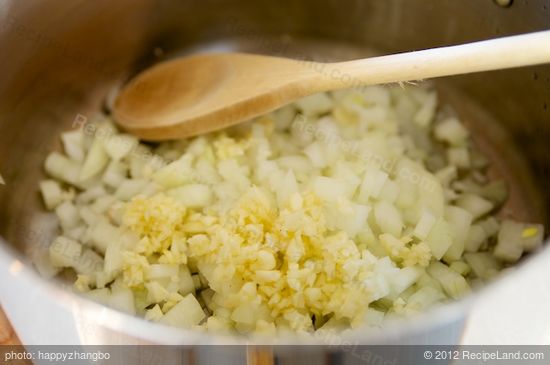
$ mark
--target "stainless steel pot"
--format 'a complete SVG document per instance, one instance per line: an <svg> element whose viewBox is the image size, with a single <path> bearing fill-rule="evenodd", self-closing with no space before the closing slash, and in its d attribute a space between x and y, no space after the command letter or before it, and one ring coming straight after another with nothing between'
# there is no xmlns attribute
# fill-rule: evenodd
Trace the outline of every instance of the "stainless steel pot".
<svg viewBox="0 0 550 365"><path fill-rule="evenodd" d="M47 153L58 146L58 134L69 127L77 114L90 115L100 108L108 91L145 66L174 54L232 49L321 60L352 59L377 51L386 53L434 47L550 28L550 0L517 0L505 8L490 0L279 0L124 0L112 1L58 0L54 2L5 0L0 5L0 171L7 184L0 187L0 262L1 272L0 299L17 327L22 328L24 322L32 321L34 329L22 337L25 343L243 343L247 340L173 329L143 321L95 304L63 290L60 284L47 282L36 275L27 257L37 247L46 247L53 232L37 196L37 182L43 177L42 162ZM550 135L550 65L449 78L437 82L441 91L466 119L482 143L486 144L513 188L513 199L507 210L517 216L548 223L546 212L550 201L548 139ZM518 270L465 300L438 308L375 333L358 331L344 336L353 343L455 343L462 332L464 316L471 302L487 296L486 292L516 285L530 273L548 266L550 250L546 248L519 265ZM327 344L327 339L283 339L275 340L283 343L300 341Z"/></svg>

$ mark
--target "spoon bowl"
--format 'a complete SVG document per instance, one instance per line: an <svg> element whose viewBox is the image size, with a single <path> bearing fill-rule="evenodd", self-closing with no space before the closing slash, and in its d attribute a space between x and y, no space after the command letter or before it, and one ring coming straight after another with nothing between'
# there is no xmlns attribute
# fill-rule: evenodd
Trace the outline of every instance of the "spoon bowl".
<svg viewBox="0 0 550 365"><path fill-rule="evenodd" d="M290 102L306 94L308 77L307 66L304 62L281 58L237 53L218 54L201 54L160 63L146 70L128 84L115 101L114 115L116 120L127 130L147 140L160 140L185 137L220 129L257 116ZM266 77L266 72L277 75L276 79Z"/></svg>

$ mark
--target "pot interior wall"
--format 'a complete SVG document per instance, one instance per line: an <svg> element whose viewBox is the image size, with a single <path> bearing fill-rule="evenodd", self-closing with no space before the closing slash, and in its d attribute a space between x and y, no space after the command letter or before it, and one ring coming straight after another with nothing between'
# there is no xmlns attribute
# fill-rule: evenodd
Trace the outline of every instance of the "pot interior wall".
<svg viewBox="0 0 550 365"><path fill-rule="evenodd" d="M211 50L237 49L259 53L326 60L351 59L371 54L371 48L389 53L458 43L548 28L550 21L550 1L515 1L509 8L500 7L490 0L386 0L284 0L276 2L267 0L148 0L90 1L58 0L54 8L38 0L19 1L11 0L0 6L0 51L4 56L0 61L0 171L7 183L0 187L0 235L22 252L31 246L47 246L55 228L51 217L44 213L37 191L37 182L44 177L42 170L43 159L49 151L59 147L58 134L70 127L77 115L91 117L101 106L108 90L148 64L174 54ZM534 219L547 223L545 211L550 201L550 192L545 188L550 181L550 159L547 153L547 141L550 136L550 66L535 67L448 78L439 83L443 93L485 141L492 141L490 149L493 157L508 164L506 177L516 189L517 202L509 208Z"/></svg>

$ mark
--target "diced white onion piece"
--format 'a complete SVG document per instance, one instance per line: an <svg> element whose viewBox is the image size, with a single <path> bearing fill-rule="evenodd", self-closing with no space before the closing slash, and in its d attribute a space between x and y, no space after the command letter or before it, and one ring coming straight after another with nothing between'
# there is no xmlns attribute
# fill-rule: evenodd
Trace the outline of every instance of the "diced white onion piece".
<svg viewBox="0 0 550 365"><path fill-rule="evenodd" d="M372 293L374 301L375 300L386 297L386 296L391 295L391 290L390 281L391 277L398 274L400 269L395 266L395 265L387 255L376 262L374 269L374 275L363 282L364 286Z"/></svg>
<svg viewBox="0 0 550 365"><path fill-rule="evenodd" d="M94 201L91 205L91 209L95 212L99 214L103 214L104 213L116 202L116 198L114 196L108 195L104 195L106 196L101 196Z"/></svg>
<svg viewBox="0 0 550 365"><path fill-rule="evenodd" d="M66 201L60 205L55 209L56 214L59 219L60 224L64 231L68 231L73 228L74 228L79 224L80 220L78 210L74 204L70 202Z"/></svg>
<svg viewBox="0 0 550 365"><path fill-rule="evenodd" d="M203 157L197 161L195 165L196 171L196 176L193 181L201 182L207 184L216 184L221 182L221 179L216 170L215 166L209 158Z"/></svg>
<svg viewBox="0 0 550 365"><path fill-rule="evenodd" d="M299 191L299 187L294 174L291 170L288 170L277 189L276 188L277 199L280 205L286 204L291 196Z"/></svg>
<svg viewBox="0 0 550 365"><path fill-rule="evenodd" d="M349 198L353 192L349 190L351 190L349 185L345 182L335 178L331 178L323 176L318 176L313 179L312 184L313 192L322 199L329 202L333 202L337 201L340 197L345 197Z"/></svg>
<svg viewBox="0 0 550 365"><path fill-rule="evenodd" d="M126 170L123 164L118 161L112 161L108 166L103 175L102 178L103 183L107 186L115 189L119 187L121 183L125 180L126 176Z"/></svg>
<svg viewBox="0 0 550 365"><path fill-rule="evenodd" d="M85 231L84 232L81 236L79 242L80 242L84 245L88 246L92 246L91 239L93 228L91 227L86 227Z"/></svg>
<svg viewBox="0 0 550 365"><path fill-rule="evenodd" d="M358 244L364 245L368 249L368 253L378 258L382 257L387 256L387 254L384 248L375 236L372 230L369 225L365 225L361 231L357 234L356 239Z"/></svg>
<svg viewBox="0 0 550 365"><path fill-rule="evenodd" d="M139 243L140 239L139 235L134 232L130 230L123 230L125 231L121 231L121 233L118 239L118 242L120 242L121 248L126 249L131 249L133 248Z"/></svg>
<svg viewBox="0 0 550 365"><path fill-rule="evenodd" d="M53 180L45 180L40 182L40 189L43 200L45 205L48 210L51 210L58 206L63 200L62 190L60 185L57 181Z"/></svg>
<svg viewBox="0 0 550 365"><path fill-rule="evenodd" d="M104 267L104 262L103 258L91 249L84 249L81 256L78 259L76 263L73 267L77 273L87 275L91 275L102 271Z"/></svg>
<svg viewBox="0 0 550 365"><path fill-rule="evenodd" d="M317 141L310 144L305 148L304 147L304 152L314 166L320 168L327 166L327 162L324 155L324 151L322 147L321 142Z"/></svg>
<svg viewBox="0 0 550 365"><path fill-rule="evenodd" d="M442 121L435 126L434 130L434 134L437 139L441 141L446 142L454 146L459 146L464 145L469 135L468 131L458 119L454 117L450 117Z"/></svg>
<svg viewBox="0 0 550 365"><path fill-rule="evenodd" d="M438 260L440 260L450 247L452 243L452 238L451 229L448 223L443 219L438 219L432 228L427 238L426 237L426 242L430 248L433 256Z"/></svg>
<svg viewBox="0 0 550 365"><path fill-rule="evenodd" d="M422 127L427 127L432 121L434 117L437 105L437 95L434 91L428 95L428 96L416 114L415 114L413 119L416 124Z"/></svg>
<svg viewBox="0 0 550 365"><path fill-rule="evenodd" d="M194 174L191 163L192 163L192 156L189 154L185 154L179 159L155 171L152 177L155 182L166 188L173 188L193 181L193 174Z"/></svg>
<svg viewBox="0 0 550 365"><path fill-rule="evenodd" d="M446 262L452 262L460 259L464 251L465 243L468 237L468 234L473 218L472 214L466 210L455 206L447 206L445 217L451 228L451 233L453 242L443 257Z"/></svg>
<svg viewBox="0 0 550 365"><path fill-rule="evenodd" d="M487 217L487 218L479 222L479 224L483 229L488 237L491 237L498 233L498 232L500 228L500 224L495 217Z"/></svg>
<svg viewBox="0 0 550 365"><path fill-rule="evenodd" d="M69 238L62 236L58 236L50 246L49 251L50 260L55 267L73 267L77 265L78 260L81 255L83 248L81 244Z"/></svg>
<svg viewBox="0 0 550 365"><path fill-rule="evenodd" d="M121 233L119 229L111 224L105 220L101 220L93 229L92 234L92 242L95 248L100 252L104 253L109 245L113 242L119 239Z"/></svg>
<svg viewBox="0 0 550 365"><path fill-rule="evenodd" d="M177 277L179 271L177 265L173 264L151 264L149 271L149 277L152 279L166 278Z"/></svg>
<svg viewBox="0 0 550 365"><path fill-rule="evenodd" d="M500 265L498 261L492 253L486 252L478 252L474 253L467 253L463 256L465 260L471 268L476 277L483 279L489 279L495 275L500 271Z"/></svg>
<svg viewBox="0 0 550 365"><path fill-rule="evenodd" d="M398 180L399 188L399 194L394 204L403 211L407 210L409 208L413 207L418 200L417 185L405 179L401 179L403 180Z"/></svg>
<svg viewBox="0 0 550 365"><path fill-rule="evenodd" d="M81 166L78 162L70 159L62 155L57 152L53 152L46 158L45 165L45 169L49 176L70 184L77 186L79 182L79 178Z"/></svg>
<svg viewBox="0 0 550 365"><path fill-rule="evenodd" d="M421 213L425 209L431 210L434 215L439 216L443 215L445 203L442 187L438 180L431 174L427 172L420 164L407 158L403 158L399 163L397 167L397 180L400 186L400 194L396 202L396 206L402 211L405 221L411 224L415 224L420 218Z"/></svg>
<svg viewBox="0 0 550 365"><path fill-rule="evenodd" d="M129 288L121 287L112 288L112 292L107 304L113 308L127 313L133 315L136 313L134 302L134 297L133 292Z"/></svg>
<svg viewBox="0 0 550 365"><path fill-rule="evenodd" d="M184 185L167 191L166 194L174 198L178 201L183 205L190 208L200 208L205 207L211 204L213 200L213 193L210 187L206 185L202 184L191 184L187 185Z"/></svg>
<svg viewBox="0 0 550 365"><path fill-rule="evenodd" d="M146 197L149 197L154 195L162 189L157 183L153 182L149 182L140 194Z"/></svg>
<svg viewBox="0 0 550 365"><path fill-rule="evenodd" d="M446 293L454 299L457 299L461 297L470 292L470 288L463 276L452 270L447 266L440 262L433 262L428 266L427 270L430 275L439 282L444 289Z"/></svg>
<svg viewBox="0 0 550 365"><path fill-rule="evenodd" d="M177 304L164 315L158 322L171 326L183 328L188 328L201 322L206 316L201 306L194 296L193 294L188 294Z"/></svg>
<svg viewBox="0 0 550 365"><path fill-rule="evenodd" d="M374 105L368 107L360 106L356 106L356 104L352 104L350 110L353 110L361 121L368 125L379 124L383 123L387 119L388 111L386 108L379 106Z"/></svg>
<svg viewBox="0 0 550 365"><path fill-rule="evenodd" d="M78 130L66 132L61 134L61 138L65 152L70 159L81 162L84 160L84 154L85 156L84 147L84 135L82 130Z"/></svg>
<svg viewBox="0 0 550 365"><path fill-rule="evenodd" d="M476 182L473 179L467 178L466 179L453 182L452 186L455 191L461 193L467 193L481 195L482 187Z"/></svg>
<svg viewBox="0 0 550 365"><path fill-rule="evenodd" d="M103 271L99 271L95 273L95 282L96 288L104 288L115 279L118 272L114 271L109 272Z"/></svg>
<svg viewBox="0 0 550 365"><path fill-rule="evenodd" d="M371 327L378 327L382 326L385 314L383 311L381 311L371 308L367 308L364 317L364 322L366 326Z"/></svg>
<svg viewBox="0 0 550 365"><path fill-rule="evenodd" d="M135 148L134 153L132 153L128 156L129 164L129 173L132 178L138 178L151 177L154 172L152 166L154 161L159 161L156 171L161 169L168 164L168 161L159 158L155 159L152 153L149 148L141 144L140 144Z"/></svg>
<svg viewBox="0 0 550 365"><path fill-rule="evenodd" d="M158 304L157 304L152 308L150 309L145 312L144 318L149 321L158 321L162 318L163 314L162 310Z"/></svg>
<svg viewBox="0 0 550 365"><path fill-rule="evenodd" d="M427 287L431 287L443 293L443 289L440 283L435 279L427 273L423 273L417 281L416 285L420 288Z"/></svg>
<svg viewBox="0 0 550 365"><path fill-rule="evenodd" d="M102 196L107 195L107 193L105 189L102 185L96 185L98 186L93 186L89 188L77 196L75 200L79 204L87 204L98 198Z"/></svg>
<svg viewBox="0 0 550 365"><path fill-rule="evenodd" d="M190 293L194 293L195 291L195 284L189 269L187 266L181 265L180 264L179 273L179 277L178 286L179 284L178 292L183 295L186 295Z"/></svg>
<svg viewBox="0 0 550 365"><path fill-rule="evenodd" d="M138 143L137 138L133 136L125 134L117 134L112 136L105 141L104 146L105 150L111 159L115 161L119 161L128 155Z"/></svg>
<svg viewBox="0 0 550 365"><path fill-rule="evenodd" d="M452 147L447 150L447 155L448 163L460 169L468 169L470 166L470 158L468 149L465 147Z"/></svg>
<svg viewBox="0 0 550 365"><path fill-rule="evenodd" d="M364 102L368 105L375 105L380 106L385 108L389 108L391 103L391 97L388 88L378 85L368 86L361 89L360 94Z"/></svg>
<svg viewBox="0 0 550 365"><path fill-rule="evenodd" d="M472 214L474 220L479 218L490 212L494 208L493 204L489 201L477 195L471 194L461 194L456 201L456 205L468 211Z"/></svg>
<svg viewBox="0 0 550 365"><path fill-rule="evenodd" d="M295 118L291 125L290 132L290 141L289 145L295 148L298 147L304 148L305 147L314 141L314 137L318 134L320 130L318 124L316 125L312 124L303 114L298 114ZM275 146L278 148L273 148L273 152L275 152L283 146Z"/></svg>
<svg viewBox="0 0 550 365"><path fill-rule="evenodd" d="M291 170L297 176L304 175L302 174L307 174L312 171L312 167L310 162L308 158L303 156L297 155L287 156L281 157L276 160L279 166L283 170Z"/></svg>
<svg viewBox="0 0 550 365"><path fill-rule="evenodd" d="M47 279L51 279L61 271L61 267L57 266L57 267L53 265L50 255L49 251L43 248L35 248L32 253L32 262L41 276Z"/></svg>
<svg viewBox="0 0 550 365"><path fill-rule="evenodd" d="M433 287L429 286L426 286L421 288L409 297L407 303L407 308L417 310L421 310L433 305L433 304L444 300L445 296L442 292Z"/></svg>
<svg viewBox="0 0 550 365"><path fill-rule="evenodd" d="M349 189L354 192L358 188L362 181L362 178L358 175L362 169L358 169L357 167L350 163L342 161L338 161L336 164L329 169L329 173L331 177L337 178L344 181L349 184Z"/></svg>
<svg viewBox="0 0 550 365"><path fill-rule="evenodd" d="M384 233L388 233L396 237L400 237L403 227L403 223L402 219L401 214L397 208L393 204L383 201L379 201L374 207L374 214L376 222L380 230Z"/></svg>
<svg viewBox="0 0 550 365"><path fill-rule="evenodd" d="M450 186L451 182L455 180L456 179L458 175L456 166L452 165L449 165L436 172L435 175L439 180L443 186L447 187Z"/></svg>
<svg viewBox="0 0 550 365"><path fill-rule="evenodd" d="M84 181L88 180L97 175L106 167L109 161L109 157L104 148L103 141L99 138L95 138L89 150L80 172L79 179L80 181Z"/></svg>
<svg viewBox="0 0 550 365"><path fill-rule="evenodd" d="M395 182L390 180L387 180L382 189L378 198L381 200L386 201L389 203L395 203L395 202L399 195L400 191L399 185Z"/></svg>
<svg viewBox="0 0 550 365"><path fill-rule="evenodd" d="M477 252L488 237L487 234L480 224L473 224L470 228L465 244L465 252Z"/></svg>
<svg viewBox="0 0 550 365"><path fill-rule="evenodd" d="M112 240L108 245L105 251L104 264L104 271L107 273L119 272L122 268L123 262L123 256L121 246L118 240Z"/></svg>
<svg viewBox="0 0 550 365"><path fill-rule="evenodd" d="M276 124L275 126L278 131L287 131L295 117L296 111L293 105L288 105L281 108L274 112L273 114Z"/></svg>
<svg viewBox="0 0 550 365"><path fill-rule="evenodd" d="M86 224L86 225L91 226L95 226L101 218L100 214L97 213L87 206L83 206L79 208L79 215Z"/></svg>
<svg viewBox="0 0 550 365"><path fill-rule="evenodd" d="M391 276L389 281L390 289L390 294L388 298L395 299L404 291L416 282L420 276L424 273L424 270L418 267L411 266L400 269L396 274Z"/></svg>
<svg viewBox="0 0 550 365"><path fill-rule="evenodd" d="M282 276L280 271L274 270L256 270L255 275L255 280L260 284L274 283L281 279Z"/></svg>
<svg viewBox="0 0 550 365"><path fill-rule="evenodd" d="M451 269L463 276L466 276L470 271L470 266L466 263L463 261L454 261L449 265L450 269Z"/></svg>
<svg viewBox="0 0 550 365"><path fill-rule="evenodd" d="M232 312L231 319L239 324L251 325L255 323L256 321L254 308L252 304L243 303L236 307Z"/></svg>
<svg viewBox="0 0 550 365"><path fill-rule="evenodd" d="M494 250L495 257L507 262L515 262L519 260L523 252L522 235L524 228L523 224L510 220L506 220L502 222L498 236L498 240Z"/></svg>
<svg viewBox="0 0 550 365"><path fill-rule="evenodd" d="M80 242L85 243L82 239L84 236L87 229L85 225L81 225L71 229L70 231L64 233L66 236Z"/></svg>
<svg viewBox="0 0 550 365"><path fill-rule="evenodd" d="M504 180L498 180L490 183L483 187L481 193L483 197L491 201L494 205L501 206L505 202L508 197L508 188Z"/></svg>
<svg viewBox="0 0 550 365"><path fill-rule="evenodd" d="M327 162L327 166L329 166L335 163L343 158L342 156L343 148L336 143L330 142L321 142L323 147L323 150L326 162Z"/></svg>
<svg viewBox="0 0 550 365"><path fill-rule="evenodd" d="M108 305L109 301L111 297L111 290L108 288L98 288L100 289L96 289L86 292L85 295L92 300L100 303Z"/></svg>
<svg viewBox="0 0 550 365"><path fill-rule="evenodd" d="M363 203L367 203L370 197L374 198L378 198L388 179L388 174L385 172L376 168L367 168L364 174L362 183L361 183L358 200Z"/></svg>
<svg viewBox="0 0 550 365"><path fill-rule="evenodd" d="M329 228L337 230L342 230L346 232L350 238L355 237L363 227L367 224L367 220L371 207L369 206L352 203L348 201L340 201L340 202L329 204L324 212L327 219L327 224Z"/></svg>
<svg viewBox="0 0 550 365"><path fill-rule="evenodd" d="M330 97L325 93L319 93L301 99L296 102L296 105L299 110L306 115L311 116L317 116L329 112L333 106L333 103Z"/></svg>
<svg viewBox="0 0 550 365"><path fill-rule="evenodd" d="M149 183L146 179L124 179L117 189L115 193L115 197L120 200L124 201L128 201L133 197L140 194L145 188Z"/></svg>
<svg viewBox="0 0 550 365"><path fill-rule="evenodd" d="M428 236L437 219L430 211L424 210L422 214L420 219L415 227L413 232L414 236L421 240L425 240Z"/></svg>
<svg viewBox="0 0 550 365"><path fill-rule="evenodd" d="M232 159L226 159L228 160L223 160L218 163L218 172L227 182L232 184L236 186L239 190L244 191L250 187L250 181L248 177L249 171L244 167L239 164L236 160Z"/></svg>
<svg viewBox="0 0 550 365"><path fill-rule="evenodd" d="M168 298L169 294L168 290L162 285L157 281L151 281L147 283L146 282L145 286L148 292L147 296L147 300L152 303L159 303L164 301Z"/></svg>

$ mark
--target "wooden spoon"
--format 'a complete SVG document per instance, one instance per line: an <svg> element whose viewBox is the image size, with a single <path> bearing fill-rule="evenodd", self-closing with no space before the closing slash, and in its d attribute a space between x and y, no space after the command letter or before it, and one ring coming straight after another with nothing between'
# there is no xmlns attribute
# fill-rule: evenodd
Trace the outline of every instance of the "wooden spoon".
<svg viewBox="0 0 550 365"><path fill-rule="evenodd" d="M197 135L227 127L263 114L302 97L318 92L367 85L410 81L445 76L539 64L550 62L550 30L533 33L501 38L460 45L336 63L319 63L258 55L234 53L201 54L160 63L141 73L127 84L115 101L114 115L117 122L126 130L145 140L162 140L182 138Z"/></svg>

